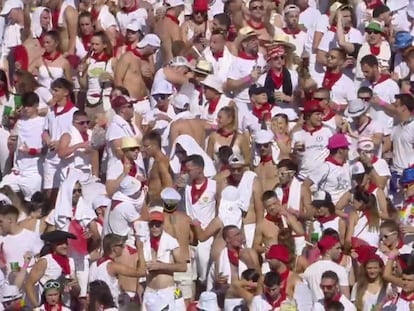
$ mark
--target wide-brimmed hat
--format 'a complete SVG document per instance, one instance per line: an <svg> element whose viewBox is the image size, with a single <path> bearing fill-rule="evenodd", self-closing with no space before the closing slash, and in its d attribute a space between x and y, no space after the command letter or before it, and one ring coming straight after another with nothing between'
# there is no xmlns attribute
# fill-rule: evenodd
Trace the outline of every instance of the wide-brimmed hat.
<svg viewBox="0 0 414 311"><path fill-rule="evenodd" d="M123 137L121 141L121 149L127 149L140 147L141 145L138 141L136 137Z"/></svg>
<svg viewBox="0 0 414 311"><path fill-rule="evenodd" d="M332 25L336 16L338 11L341 10L341 11L347 8L352 10L352 6L349 4L345 4L338 1L336 1L330 6L329 11L329 24L331 24Z"/></svg>
<svg viewBox="0 0 414 311"><path fill-rule="evenodd" d="M365 102L360 99L354 99L353 101L352 99L346 108L344 114L348 117L356 117L360 116L365 113L368 109L369 107L368 103Z"/></svg>
<svg viewBox="0 0 414 311"><path fill-rule="evenodd" d="M411 46L414 40L414 36L411 35L410 32L406 31L400 31L395 34L394 48L397 49L403 49L408 47Z"/></svg>
<svg viewBox="0 0 414 311"><path fill-rule="evenodd" d="M197 308L201 310L216 311L220 310L217 300L217 295L214 293L209 291L205 291L200 294L200 296L199 300L197 304Z"/></svg>
<svg viewBox="0 0 414 311"><path fill-rule="evenodd" d="M290 42L289 38L286 34L282 33L277 33L272 39L270 42L265 44L265 48L266 47L268 51L278 46L282 46L291 51L292 52L296 50L296 46L292 43Z"/></svg>
<svg viewBox="0 0 414 311"><path fill-rule="evenodd" d="M193 71L200 74L207 75L213 74L213 67L211 63L206 60L202 59L199 59L196 64L192 70Z"/></svg>
<svg viewBox="0 0 414 311"><path fill-rule="evenodd" d="M3 288L2 292L0 295L2 304L8 302L22 298L23 295L22 294L19 290L17 286L13 285L5 285Z"/></svg>
<svg viewBox="0 0 414 311"><path fill-rule="evenodd" d="M77 237L73 234L65 231L59 230L53 230L55 231L50 231L42 234L40 237L42 240L53 244L59 243L68 239L77 239Z"/></svg>
<svg viewBox="0 0 414 311"><path fill-rule="evenodd" d="M246 27L242 27L238 32L237 36L235 40L235 44L238 46L245 40L249 38L256 37L258 37L258 34L253 28L249 26L244 26Z"/></svg>
<svg viewBox="0 0 414 311"><path fill-rule="evenodd" d="M215 90L219 93L223 93L223 87L222 89L223 84L222 82L217 76L213 75L208 75L204 80L200 82L203 85L207 87Z"/></svg>
<svg viewBox="0 0 414 311"><path fill-rule="evenodd" d="M0 16L5 16L10 13L11 10L17 8L22 9L24 8L24 4L23 1L19 0L8 0L4 2L4 5L2 11L0 12Z"/></svg>

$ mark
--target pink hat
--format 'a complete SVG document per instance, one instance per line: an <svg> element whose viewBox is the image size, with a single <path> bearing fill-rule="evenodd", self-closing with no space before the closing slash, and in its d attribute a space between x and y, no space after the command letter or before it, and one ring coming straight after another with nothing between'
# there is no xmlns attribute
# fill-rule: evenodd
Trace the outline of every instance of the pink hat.
<svg viewBox="0 0 414 311"><path fill-rule="evenodd" d="M287 264L289 263L289 250L283 245L277 244L273 244L275 245L272 245L266 255L266 259L275 259L279 260L284 263Z"/></svg>
<svg viewBox="0 0 414 311"><path fill-rule="evenodd" d="M328 149L331 150L342 148L348 148L350 144L347 139L345 135L341 133L337 133L330 137L328 143Z"/></svg>

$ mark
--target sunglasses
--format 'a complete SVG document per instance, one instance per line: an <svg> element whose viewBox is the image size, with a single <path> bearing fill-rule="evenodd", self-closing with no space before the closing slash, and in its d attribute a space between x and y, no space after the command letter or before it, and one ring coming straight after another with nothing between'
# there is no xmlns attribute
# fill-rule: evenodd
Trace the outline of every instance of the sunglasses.
<svg viewBox="0 0 414 311"><path fill-rule="evenodd" d="M44 286L45 289L58 289L62 286L61 285L59 282L55 281L49 281L51 282L47 282Z"/></svg>
<svg viewBox="0 0 414 311"><path fill-rule="evenodd" d="M268 148L270 145L270 143L266 143L262 144L257 143L255 144L258 149L263 148Z"/></svg>
<svg viewBox="0 0 414 311"><path fill-rule="evenodd" d="M253 11L254 10L264 10L264 6L253 6L249 9Z"/></svg>
<svg viewBox="0 0 414 311"><path fill-rule="evenodd" d="M366 33L370 35L371 34L380 34L382 33L377 31L371 30L367 30Z"/></svg>
<svg viewBox="0 0 414 311"><path fill-rule="evenodd" d="M384 235L381 237L380 238L381 241L385 239L387 239L391 236L397 233L396 231L393 231L389 233Z"/></svg>
<svg viewBox="0 0 414 311"><path fill-rule="evenodd" d="M170 97L169 96L168 94L159 94L157 95L153 95L154 100L158 101L160 100L164 100Z"/></svg>
<svg viewBox="0 0 414 311"><path fill-rule="evenodd" d="M272 60L284 60L285 58L285 56L283 55L279 55L281 56L276 56L272 57Z"/></svg>
<svg viewBox="0 0 414 311"><path fill-rule="evenodd" d="M371 97L357 97L363 101L366 101L367 102L371 100Z"/></svg>
<svg viewBox="0 0 414 311"><path fill-rule="evenodd" d="M82 191L82 189L80 188L74 188L73 191L73 193L81 193Z"/></svg>
<svg viewBox="0 0 414 311"><path fill-rule="evenodd" d="M90 123L90 121L88 120L84 120L86 121L77 121L74 123L81 125L89 125Z"/></svg>
<svg viewBox="0 0 414 311"><path fill-rule="evenodd" d="M334 285L325 285L321 284L320 287L322 290L324 289L328 290L332 290L334 287Z"/></svg>
<svg viewBox="0 0 414 311"><path fill-rule="evenodd" d="M159 228L161 227L163 223L158 221L151 221L153 222L149 222L149 226L150 228L154 227Z"/></svg>
<svg viewBox="0 0 414 311"><path fill-rule="evenodd" d="M326 98L313 97L314 100L320 101L329 100Z"/></svg>

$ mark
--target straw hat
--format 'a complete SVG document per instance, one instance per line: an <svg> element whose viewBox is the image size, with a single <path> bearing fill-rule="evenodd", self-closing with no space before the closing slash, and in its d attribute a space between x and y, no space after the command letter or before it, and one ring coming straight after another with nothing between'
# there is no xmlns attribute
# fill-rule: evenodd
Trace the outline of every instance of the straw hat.
<svg viewBox="0 0 414 311"><path fill-rule="evenodd" d="M349 4L345 4L338 1L336 1L330 6L329 11L329 21L330 25L332 25L336 16L338 11L341 10L341 11L345 9L346 8L352 9L352 6Z"/></svg>
<svg viewBox="0 0 414 311"><path fill-rule="evenodd" d="M258 35L255 30L252 27L248 26L244 26L246 27L242 27L238 32L238 34L235 40L235 44L238 46L245 40L252 37L258 37Z"/></svg>
<svg viewBox="0 0 414 311"><path fill-rule="evenodd" d="M141 146L137 139L134 137L123 137L121 141L121 149L127 149L139 147Z"/></svg>
<svg viewBox="0 0 414 311"><path fill-rule="evenodd" d="M289 43L289 38L286 34L280 33L279 33L275 35L271 41L271 42L265 45L268 50L270 50L275 47L281 45L288 49L292 52L296 50L296 48L294 44L290 42Z"/></svg>
<svg viewBox="0 0 414 311"><path fill-rule="evenodd" d="M213 67L211 63L206 60L202 59L198 60L195 66L192 70L193 71L197 73L206 75L213 74Z"/></svg>

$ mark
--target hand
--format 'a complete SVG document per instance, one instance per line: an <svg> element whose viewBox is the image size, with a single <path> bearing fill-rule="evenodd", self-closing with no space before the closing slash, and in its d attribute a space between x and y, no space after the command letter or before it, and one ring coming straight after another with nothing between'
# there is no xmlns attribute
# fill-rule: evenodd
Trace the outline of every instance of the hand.
<svg viewBox="0 0 414 311"><path fill-rule="evenodd" d="M355 59L352 57L348 57L345 61L342 66L343 69L351 67L354 67L355 65Z"/></svg>
<svg viewBox="0 0 414 311"><path fill-rule="evenodd" d="M359 160L366 166L372 166L371 161L371 160L367 155L366 153L362 151L359 155Z"/></svg>
<svg viewBox="0 0 414 311"><path fill-rule="evenodd" d="M222 284L227 284L228 279L228 275L224 275L221 273L217 276L216 281L217 283Z"/></svg>
<svg viewBox="0 0 414 311"><path fill-rule="evenodd" d="M197 219L193 219L191 222L192 227L193 226L200 227L201 226L201 222Z"/></svg>
<svg viewBox="0 0 414 311"><path fill-rule="evenodd" d="M409 234L414 233L414 227L409 225L404 225L400 226L400 228L403 234Z"/></svg>
<svg viewBox="0 0 414 311"><path fill-rule="evenodd" d="M151 262L147 262L146 266L148 271L152 271L161 270L162 267L162 263L161 263L157 261L153 261Z"/></svg>
<svg viewBox="0 0 414 311"><path fill-rule="evenodd" d="M50 141L48 144L49 149L53 151L54 150L56 149L58 145L58 141Z"/></svg>
<svg viewBox="0 0 414 311"><path fill-rule="evenodd" d="M280 101L284 101L284 100L286 96L283 92L277 91L276 92L275 90L274 95L275 100Z"/></svg>
<svg viewBox="0 0 414 311"><path fill-rule="evenodd" d="M167 8L163 6L161 8L160 6L157 10L156 8L155 17L159 19L163 18L166 12Z"/></svg>
<svg viewBox="0 0 414 311"><path fill-rule="evenodd" d="M382 242L380 242L379 249L382 252L387 255L390 254L390 250L389 247L388 247Z"/></svg>
<svg viewBox="0 0 414 311"><path fill-rule="evenodd" d="M29 264L31 260L33 257L33 253L28 251L29 252L25 252L24 256L23 254L24 262L27 264Z"/></svg>
<svg viewBox="0 0 414 311"><path fill-rule="evenodd" d="M251 78L256 82L261 74L261 70L257 67L253 69L250 74Z"/></svg>
<svg viewBox="0 0 414 311"><path fill-rule="evenodd" d="M19 147L19 151L24 153L28 153L29 152L29 148L25 142Z"/></svg>
<svg viewBox="0 0 414 311"><path fill-rule="evenodd" d="M126 157L124 160L123 169L123 173L124 175L128 175L131 169L132 165L130 161Z"/></svg>

